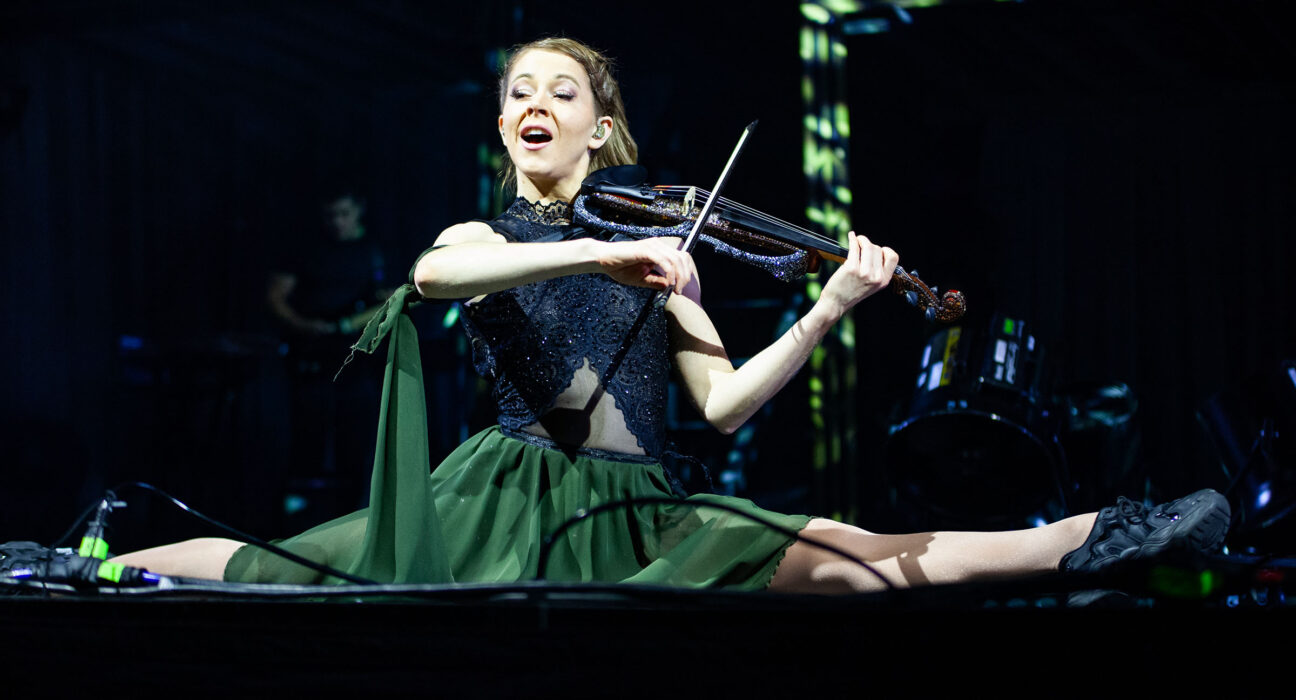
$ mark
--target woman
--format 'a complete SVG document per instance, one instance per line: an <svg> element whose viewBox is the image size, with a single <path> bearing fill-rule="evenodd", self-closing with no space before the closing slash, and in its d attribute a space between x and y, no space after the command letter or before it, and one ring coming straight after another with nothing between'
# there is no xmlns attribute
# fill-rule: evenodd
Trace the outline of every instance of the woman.
<svg viewBox="0 0 1296 700"><path fill-rule="evenodd" d="M543 39L515 50L501 78L499 130L519 199L493 222L471 222L449 227L416 265L409 296L469 299L464 316L478 368L493 380L502 423L465 443L427 478L425 443L420 463L417 430L396 431L396 424L419 426L422 395L409 333L402 333L401 294L359 344L368 350L389 334L388 408L384 410L371 507L284 542L291 550L359 575L386 581L513 581L536 575L540 539L577 511L620 498L670 495L669 480L658 462L664 446L662 414L667 367L673 365L687 394L708 422L725 433L734 431L793 377L826 332L847 310L886 286L899 259L895 251L850 233L848 260L829 278L813 308L779 339L736 370L702 305L699 278L691 257L663 239L611 243L570 224L568 206L588 171L636 159L617 85L603 56L573 39ZM771 514L739 499L695 495L692 503L722 502L865 559L897 586L1026 575L1058 569L1091 570L1121 559L1154 555L1170 548L1212 549L1222 542L1228 522L1228 504L1215 492L1203 491L1150 512L1129 503L1033 529L994 533L943 532L884 536L825 519ZM870 572L823 549L789 538L726 511L674 505L603 514L565 532L545 573L551 579L619 581L782 591L841 592L875 590L884 585ZM207 538L118 557L119 561L161 573L249 581L314 581L317 574L234 541ZM634 320L659 289L672 291L664 307L650 310L641 325Z"/></svg>

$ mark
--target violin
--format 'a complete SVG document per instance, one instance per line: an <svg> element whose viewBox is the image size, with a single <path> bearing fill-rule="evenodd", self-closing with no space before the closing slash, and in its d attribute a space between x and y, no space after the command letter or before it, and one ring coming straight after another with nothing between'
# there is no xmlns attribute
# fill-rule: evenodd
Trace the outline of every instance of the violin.
<svg viewBox="0 0 1296 700"><path fill-rule="evenodd" d="M694 187L653 185L646 182L646 170L637 164L600 169L585 179L580 193L573 203L574 218L578 222L631 238L665 236L686 237L711 193ZM834 240L721 197L699 233L698 239L719 253L763 269L778 279L790 282L818 270L823 260L844 261L848 251ZM956 290L948 290L939 296L937 288L928 286L916 274L896 266L891 287L912 305L922 310L929 321L949 323L962 317L966 309L965 297Z"/></svg>

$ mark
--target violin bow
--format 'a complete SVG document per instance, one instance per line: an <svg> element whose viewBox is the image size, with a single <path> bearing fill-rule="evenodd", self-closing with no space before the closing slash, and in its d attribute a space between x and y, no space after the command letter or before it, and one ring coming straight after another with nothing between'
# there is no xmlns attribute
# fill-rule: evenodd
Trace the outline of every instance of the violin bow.
<svg viewBox="0 0 1296 700"><path fill-rule="evenodd" d="M747 141L754 132L758 120L751 123L745 128L721 173L713 190L714 196L708 197L688 236L682 241L678 249L686 252L690 251L705 223L720 200L719 193L727 180L733 166L744 149ZM651 309L664 307L671 293L670 287L660 291L644 306L631 327L616 354L612 359L603 375L599 390L595 391L587 408L591 409L601 395L603 389L616 373L645 322Z"/></svg>
<svg viewBox="0 0 1296 700"><path fill-rule="evenodd" d="M759 120L754 120L743 131L731 155L719 176L713 189L708 197L689 234L681 244L679 250L691 252L698 236L708 220L715 207L721 200L720 194L733 166L744 149L747 141L754 132Z"/></svg>

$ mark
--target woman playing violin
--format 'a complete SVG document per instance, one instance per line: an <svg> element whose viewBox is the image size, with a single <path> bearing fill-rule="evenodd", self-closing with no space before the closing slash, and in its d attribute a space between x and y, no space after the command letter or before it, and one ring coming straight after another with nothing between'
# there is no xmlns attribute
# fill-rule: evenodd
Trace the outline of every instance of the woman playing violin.
<svg viewBox="0 0 1296 700"><path fill-rule="evenodd" d="M736 369L703 306L698 269L673 238L610 242L572 222L569 206L589 171L637 159L619 90L604 56L575 40L550 38L515 49L501 78L498 129L518 198L500 218L451 225L419 260L412 274L418 296L466 300L464 316L477 367L492 381L501 424L469 440L435 469L427 487L376 483L372 507L286 541L289 549L378 580L411 580L417 550L445 558L451 580L465 582L517 581L536 576L540 541L577 511L624 498L671 496L671 480L660 464L665 449L663 405L670 368L703 418L725 434L737 429L791 380L825 334L848 310L887 286L899 260L896 251L851 233L846 261L830 276L814 306L788 332ZM781 591L844 592L879 589L884 583L853 562L730 513L695 505L718 502L767 519L866 561L897 585L956 582L1066 569L1092 570L1120 558L1155 555L1166 548L1219 546L1228 522L1227 505L1217 493L1204 491L1131 519L1111 508L1028 530L881 535L825 519L769 513L742 499L693 495L689 505L648 505L601 515L563 532L544 574L551 579L631 582ZM205 538L119 557L120 561L163 573L250 581L318 581L314 572L273 562L274 556L229 540ZM364 547L390 548L368 523L400 507L434 514L424 531L394 535L424 541L413 553L357 556ZM651 307L639 324L635 320L660 289L671 292L664 307Z"/></svg>

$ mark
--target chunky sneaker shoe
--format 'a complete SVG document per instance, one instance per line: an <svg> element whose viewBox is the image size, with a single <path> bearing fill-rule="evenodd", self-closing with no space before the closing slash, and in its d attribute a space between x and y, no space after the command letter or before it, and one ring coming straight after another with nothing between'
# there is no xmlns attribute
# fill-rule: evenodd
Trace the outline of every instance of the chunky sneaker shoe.
<svg viewBox="0 0 1296 700"><path fill-rule="evenodd" d="M1154 557L1166 552L1181 551L1210 552L1222 546L1231 518L1228 501L1220 494L1208 488L1180 499L1152 508L1120 497L1116 506L1102 509L1084 545L1062 557L1059 567L1062 572L1086 573L1099 571L1118 562Z"/></svg>

